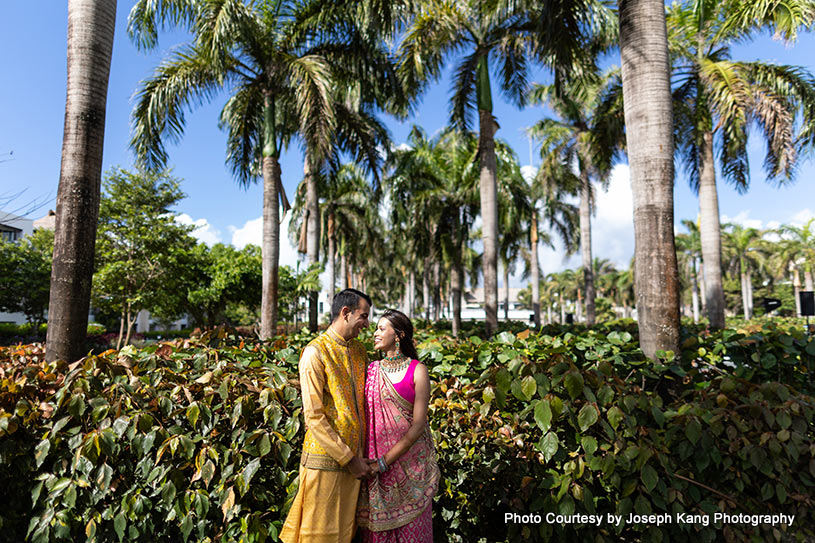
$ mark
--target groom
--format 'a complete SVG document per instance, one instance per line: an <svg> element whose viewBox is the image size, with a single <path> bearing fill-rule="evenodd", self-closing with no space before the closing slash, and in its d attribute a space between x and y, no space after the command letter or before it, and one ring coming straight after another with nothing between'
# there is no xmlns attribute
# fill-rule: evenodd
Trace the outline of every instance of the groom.
<svg viewBox="0 0 815 543"><path fill-rule="evenodd" d="M332 322L327 330L308 344L301 355L299 366L303 408L306 429L301 460L299 489L280 535L283 543L350 543L356 529L356 510L361 480L374 472L361 456L365 441L364 383L367 365L367 354L362 344L355 339L363 328L367 327L371 301L369 296L355 289L345 289L334 297L331 309Z"/></svg>

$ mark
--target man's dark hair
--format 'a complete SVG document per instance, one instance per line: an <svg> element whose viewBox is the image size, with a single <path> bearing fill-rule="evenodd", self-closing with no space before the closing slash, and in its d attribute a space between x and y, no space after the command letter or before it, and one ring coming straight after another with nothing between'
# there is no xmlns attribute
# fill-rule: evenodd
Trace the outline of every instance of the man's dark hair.
<svg viewBox="0 0 815 543"><path fill-rule="evenodd" d="M372 300L368 295L356 289L350 288L343 290L335 295L332 302L331 311L331 321L334 322L339 316L343 307L347 307L353 311L358 308L360 299L365 299L370 307L372 304Z"/></svg>

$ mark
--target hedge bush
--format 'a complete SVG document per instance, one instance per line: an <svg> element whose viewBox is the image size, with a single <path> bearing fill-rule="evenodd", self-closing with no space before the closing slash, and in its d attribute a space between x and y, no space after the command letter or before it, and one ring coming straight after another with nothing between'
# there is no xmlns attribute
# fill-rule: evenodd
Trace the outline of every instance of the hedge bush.
<svg viewBox="0 0 815 543"><path fill-rule="evenodd" d="M815 343L799 331L775 327L708 334L686 329L682 354L664 353L656 363L643 358L628 323L590 330L549 327L537 334L505 332L487 342L476 335L458 341L431 331L419 331L421 356L429 365L433 382L429 420L439 451L443 479L434 512L436 539L441 541L614 540L685 541L801 540L813 537L815 457L812 426L815 402L808 393ZM304 332L259 345L219 330L195 338L101 353L72 365L44 363L42 345L0 348L0 484L9 498L0 512L0 541L275 541L294 493L303 430L296 370L299 351L312 336ZM609 514L710 513L715 511L796 514L793 526L714 525L625 523L594 526L557 523L505 524L505 513ZM370 331L362 335L370 349Z"/></svg>

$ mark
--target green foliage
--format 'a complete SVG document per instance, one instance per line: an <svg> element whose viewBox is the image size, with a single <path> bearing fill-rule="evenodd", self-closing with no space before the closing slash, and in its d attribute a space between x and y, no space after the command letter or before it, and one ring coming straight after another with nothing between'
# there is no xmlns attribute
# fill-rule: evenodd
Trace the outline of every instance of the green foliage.
<svg viewBox="0 0 815 543"><path fill-rule="evenodd" d="M54 237L53 231L46 229L38 229L18 243L0 241L0 311L23 313L32 326L44 322L50 293L50 282Z"/></svg>
<svg viewBox="0 0 815 543"><path fill-rule="evenodd" d="M195 245L195 241L189 234L192 227L179 224L171 208L183 197L178 181L165 172L130 172L117 167L108 173L104 181L104 194L101 200L99 224L96 246L96 269L93 282L93 306L119 314L128 324L128 330L140 309L160 312L166 302L180 290L178 280L188 266L190 252Z"/></svg>
<svg viewBox="0 0 815 543"><path fill-rule="evenodd" d="M131 347L86 358L71 366L47 364L39 346L2 352L4 378L0 394L0 475L15 502L0 513L5 541L107 541L136 540L167 541L254 541L275 540L297 471L297 454L302 436L298 392L289 379L294 351L278 345L275 353L256 345L220 343L225 333L220 329L196 342L153 345L137 351ZM9 364L11 356L26 362ZM206 345L220 342L218 349Z"/></svg>
<svg viewBox="0 0 815 543"><path fill-rule="evenodd" d="M712 334L687 327L680 354L664 353L657 362L646 360L636 343L636 324L623 321L592 329L550 326L538 334L505 330L487 342L476 334L457 340L419 326L419 352L432 374L430 425L439 451L442 479L434 510L437 541L620 540L769 540L775 536L768 526L667 524L645 525L506 524L504 513L608 514L649 513L782 513L797 515L793 527L777 527L778 537L813 538L815 481L814 402L807 377L815 368L815 341L793 327L773 324ZM0 513L1 539L43 541L79 540L274 541L296 490L297 458L303 432L296 378L298 352L314 335L300 332L268 344L255 344L217 329L198 338L102 353L70 366L47 364L39 345L0 349L0 484L11 498ZM360 338L370 350L370 329Z"/></svg>

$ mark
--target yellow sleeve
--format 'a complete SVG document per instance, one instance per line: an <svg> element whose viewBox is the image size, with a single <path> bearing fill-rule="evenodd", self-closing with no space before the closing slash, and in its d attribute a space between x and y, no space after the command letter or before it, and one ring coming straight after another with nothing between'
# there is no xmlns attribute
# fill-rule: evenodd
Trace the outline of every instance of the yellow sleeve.
<svg viewBox="0 0 815 543"><path fill-rule="evenodd" d="M354 457L354 453L347 444L343 442L329 422L324 409L323 397L326 379L324 366L315 347L308 346L304 349L299 365L300 380L302 393L303 412L306 426L311 432L321 447L335 460L343 467Z"/></svg>

